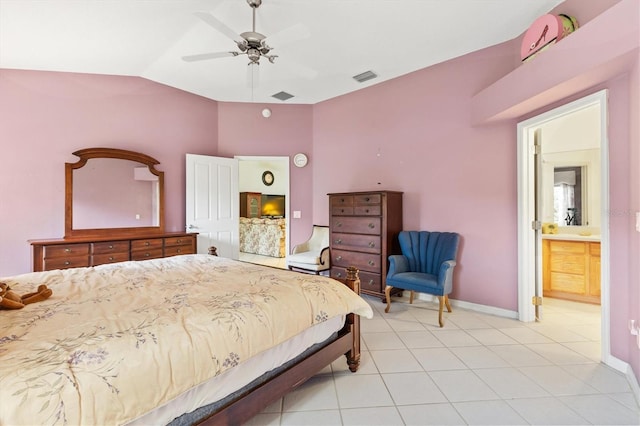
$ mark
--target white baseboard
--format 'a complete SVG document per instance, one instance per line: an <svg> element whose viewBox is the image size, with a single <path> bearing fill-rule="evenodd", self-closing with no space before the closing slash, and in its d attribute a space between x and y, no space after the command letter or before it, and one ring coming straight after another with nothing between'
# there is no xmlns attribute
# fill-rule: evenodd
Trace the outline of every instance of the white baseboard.
<svg viewBox="0 0 640 426"><path fill-rule="evenodd" d="M518 313L515 311L508 310L491 306L452 299L450 299L451 305L457 307L487 314L503 317L514 319L518 319ZM438 297L424 293L415 293L417 299L427 301L438 303Z"/></svg>

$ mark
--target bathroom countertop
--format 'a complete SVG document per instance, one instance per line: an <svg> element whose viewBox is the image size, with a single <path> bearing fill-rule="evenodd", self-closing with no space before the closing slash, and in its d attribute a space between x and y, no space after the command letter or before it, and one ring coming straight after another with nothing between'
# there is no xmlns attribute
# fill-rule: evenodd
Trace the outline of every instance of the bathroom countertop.
<svg viewBox="0 0 640 426"><path fill-rule="evenodd" d="M562 234L542 234L542 239L557 240L573 241L596 242L600 242L601 239L599 234L595 234L587 236L583 236L578 234L573 234L566 233Z"/></svg>

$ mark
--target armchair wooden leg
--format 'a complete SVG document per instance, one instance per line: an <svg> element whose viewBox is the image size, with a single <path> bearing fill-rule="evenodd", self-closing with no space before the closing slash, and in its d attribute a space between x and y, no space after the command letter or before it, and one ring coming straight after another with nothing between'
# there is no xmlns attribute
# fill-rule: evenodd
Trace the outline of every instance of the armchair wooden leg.
<svg viewBox="0 0 640 426"><path fill-rule="evenodd" d="M445 303L445 297L447 296L440 296L438 297L439 301L439 325L442 329L443 325L443 310Z"/></svg>
<svg viewBox="0 0 640 426"><path fill-rule="evenodd" d="M452 312L452 310L451 305L447 294L446 296L445 294L444 298L446 307L447 307L448 312Z"/></svg>
<svg viewBox="0 0 640 426"><path fill-rule="evenodd" d="M414 292L415 291L411 290L410 297L410 304L413 304L414 296Z"/></svg>
<svg viewBox="0 0 640 426"><path fill-rule="evenodd" d="M385 292L386 301L387 305L385 309L385 313L388 313L390 309L390 301L391 303L390 296L391 291L393 288L394 287L386 285Z"/></svg>

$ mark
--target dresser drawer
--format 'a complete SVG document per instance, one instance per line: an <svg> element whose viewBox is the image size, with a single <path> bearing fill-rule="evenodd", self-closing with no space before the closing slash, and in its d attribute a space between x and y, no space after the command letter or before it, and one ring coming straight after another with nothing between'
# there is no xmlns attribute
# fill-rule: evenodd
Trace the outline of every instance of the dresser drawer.
<svg viewBox="0 0 640 426"><path fill-rule="evenodd" d="M127 258L130 249L130 245L129 241L116 241L114 242L104 242L92 243L92 253L95 257L95 255L107 254L122 253L127 253Z"/></svg>
<svg viewBox="0 0 640 426"><path fill-rule="evenodd" d="M354 214L354 207L350 206L338 206L334 207L331 207L331 215L339 216L342 215L346 215L350 216Z"/></svg>
<svg viewBox="0 0 640 426"><path fill-rule="evenodd" d="M188 254L194 254L195 252L192 247L192 245L188 244L190 245L175 246L165 247L164 252L165 257Z"/></svg>
<svg viewBox="0 0 640 426"><path fill-rule="evenodd" d="M44 265L44 270L48 270L63 269L81 267L89 267L89 254L82 256L71 256L65 257L45 258L43 263Z"/></svg>
<svg viewBox="0 0 640 426"><path fill-rule="evenodd" d="M366 194L362 195L355 195L354 198L354 204L358 206L365 205L381 204L381 198L382 200L381 194Z"/></svg>
<svg viewBox="0 0 640 426"><path fill-rule="evenodd" d="M333 233L331 236L331 240L332 248L346 250L370 253L381 253L381 237L378 235L366 235L342 233Z"/></svg>
<svg viewBox="0 0 640 426"><path fill-rule="evenodd" d="M81 244L54 245L44 247L44 255L45 259L53 258L58 257L73 257L77 256L88 255L90 251L90 244L86 243Z"/></svg>
<svg viewBox="0 0 640 426"><path fill-rule="evenodd" d="M338 195L334 196L330 196L330 204L331 208L338 207L352 207L354 204L354 196L350 195Z"/></svg>
<svg viewBox="0 0 640 426"><path fill-rule="evenodd" d="M344 232L360 234L380 235L381 231L381 219L372 217L331 217L331 229L338 232Z"/></svg>
<svg viewBox="0 0 640 426"><path fill-rule="evenodd" d="M104 264L119 262L129 261L130 259L128 250L127 252L110 253L100 254L96 254L92 256L92 265L94 266Z"/></svg>
<svg viewBox="0 0 640 426"><path fill-rule="evenodd" d="M144 250L136 251L132 251L131 256L131 260L142 260L159 258L163 258L163 250L161 246L160 248L156 248Z"/></svg>
<svg viewBox="0 0 640 426"><path fill-rule="evenodd" d="M332 250L331 255L332 265L339 267L345 267L353 266L362 271L376 272L380 274L381 268L381 255L346 251L340 250Z"/></svg>
<svg viewBox="0 0 640 426"><path fill-rule="evenodd" d="M159 248L161 250L163 246L163 239L159 238L153 238L155 239L137 240L131 240L131 251L155 249Z"/></svg>
<svg viewBox="0 0 640 426"><path fill-rule="evenodd" d="M381 206L379 205L367 205L365 206L358 206L354 207L354 215L367 216L380 216L381 214Z"/></svg>
<svg viewBox="0 0 640 426"><path fill-rule="evenodd" d="M193 242L193 237L188 237L182 236L180 237L175 237L165 238L164 241L164 245L165 247L174 246L191 246Z"/></svg>
<svg viewBox="0 0 640 426"><path fill-rule="evenodd" d="M357 272L361 282L361 290L364 292L373 292L380 293L384 291L382 287L381 276L380 274L371 273L363 271ZM331 268L330 276L335 279L345 279L347 272L346 268L336 267Z"/></svg>

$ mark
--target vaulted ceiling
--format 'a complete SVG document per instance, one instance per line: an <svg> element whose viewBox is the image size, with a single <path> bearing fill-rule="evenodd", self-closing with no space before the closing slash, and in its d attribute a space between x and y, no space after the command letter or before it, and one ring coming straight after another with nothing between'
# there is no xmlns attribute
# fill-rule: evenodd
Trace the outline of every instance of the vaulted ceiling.
<svg viewBox="0 0 640 426"><path fill-rule="evenodd" d="M237 34L252 30L252 9L245 0L0 0L0 68L40 70L138 76L219 101L255 102L284 102L271 96L281 91L293 95L286 103L312 104L415 71L422 68L518 37L536 18L557 6L563 0L264 0L256 10L256 31L264 35L276 58L273 64L261 57L259 66L248 66L249 58L243 55L189 62L181 57L200 53L238 51L235 42L195 13L205 12ZM359 84L352 76L372 70L378 77Z"/></svg>

